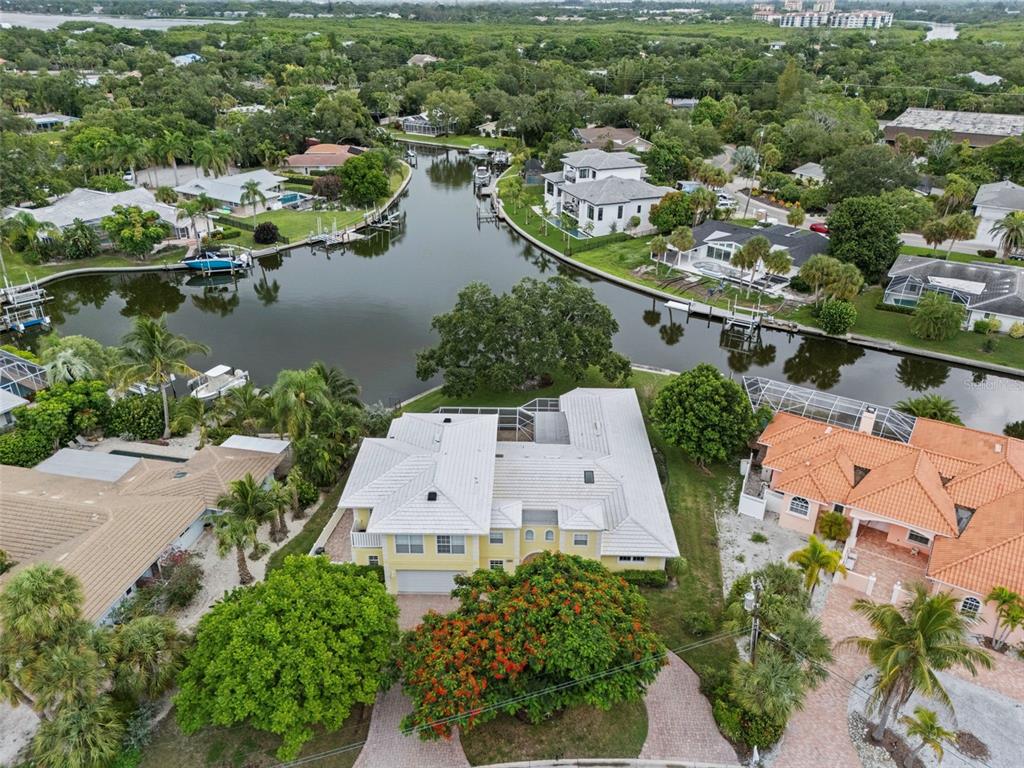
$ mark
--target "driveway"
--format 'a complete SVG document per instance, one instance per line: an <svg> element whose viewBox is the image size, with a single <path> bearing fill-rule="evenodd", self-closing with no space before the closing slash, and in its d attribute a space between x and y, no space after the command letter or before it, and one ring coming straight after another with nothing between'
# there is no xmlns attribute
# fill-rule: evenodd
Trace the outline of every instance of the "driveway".
<svg viewBox="0 0 1024 768"><path fill-rule="evenodd" d="M726 765L738 765L736 754L729 742L719 733L708 702L699 691L699 679L692 669L674 653L670 653L666 664L648 690L645 699L648 717L648 735L640 754L640 759L677 760Z"/></svg>
<svg viewBox="0 0 1024 768"><path fill-rule="evenodd" d="M457 601L445 594L403 594L395 597L399 608L399 628L404 631L413 629L421 622L421 618L428 612L447 613L453 610L457 605Z"/></svg>

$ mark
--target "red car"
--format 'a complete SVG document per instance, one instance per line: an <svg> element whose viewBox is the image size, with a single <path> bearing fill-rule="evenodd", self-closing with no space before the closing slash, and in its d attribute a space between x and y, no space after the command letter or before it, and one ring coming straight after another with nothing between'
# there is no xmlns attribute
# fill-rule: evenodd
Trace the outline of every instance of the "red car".
<svg viewBox="0 0 1024 768"><path fill-rule="evenodd" d="M812 231L824 235L829 235L829 230L826 224L822 223L812 223L809 228Z"/></svg>

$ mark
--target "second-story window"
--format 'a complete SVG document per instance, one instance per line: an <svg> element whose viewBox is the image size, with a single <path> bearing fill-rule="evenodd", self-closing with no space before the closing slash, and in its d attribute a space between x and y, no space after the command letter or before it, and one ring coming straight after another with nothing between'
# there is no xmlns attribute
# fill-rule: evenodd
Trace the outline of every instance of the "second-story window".
<svg viewBox="0 0 1024 768"><path fill-rule="evenodd" d="M588 546L589 542L589 535L586 533L573 533L573 546Z"/></svg>
<svg viewBox="0 0 1024 768"><path fill-rule="evenodd" d="M491 530L489 534L489 543L491 544L500 545L504 543L504 536L503 531L499 530Z"/></svg>
<svg viewBox="0 0 1024 768"><path fill-rule="evenodd" d="M436 548L438 554L465 554L465 536L443 535L436 536Z"/></svg>
<svg viewBox="0 0 1024 768"><path fill-rule="evenodd" d="M525 541L530 542L534 541L535 537L535 532L531 529L527 529L525 532Z"/></svg>
<svg viewBox="0 0 1024 768"><path fill-rule="evenodd" d="M546 542L553 542L555 538L554 531L550 529L545 531L545 535L544 537Z"/></svg>
<svg viewBox="0 0 1024 768"><path fill-rule="evenodd" d="M422 554L424 551L422 535L398 534L395 538L395 543L396 553L401 554Z"/></svg>

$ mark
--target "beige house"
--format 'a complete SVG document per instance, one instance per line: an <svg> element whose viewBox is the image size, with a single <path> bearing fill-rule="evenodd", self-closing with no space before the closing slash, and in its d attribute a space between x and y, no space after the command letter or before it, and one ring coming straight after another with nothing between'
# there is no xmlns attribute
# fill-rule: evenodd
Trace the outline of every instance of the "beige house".
<svg viewBox="0 0 1024 768"><path fill-rule="evenodd" d="M666 558L678 556L678 548L634 389L577 389L557 399L536 400L520 408L452 408L429 414L404 414L393 422L386 438L364 440L336 511L313 548L313 553L327 553L333 560L383 566L387 588L391 593L447 593L454 587L454 576L485 568L509 571L543 551L558 551L596 559L612 570L664 568Z"/></svg>

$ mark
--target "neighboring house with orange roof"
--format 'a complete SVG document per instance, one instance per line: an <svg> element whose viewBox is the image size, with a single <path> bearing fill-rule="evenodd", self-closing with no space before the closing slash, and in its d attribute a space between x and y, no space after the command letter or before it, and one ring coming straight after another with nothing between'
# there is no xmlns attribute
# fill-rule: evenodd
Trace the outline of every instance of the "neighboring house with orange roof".
<svg viewBox="0 0 1024 768"><path fill-rule="evenodd" d="M287 156L284 162L285 169L307 174L313 171L327 171L341 166L351 158L365 152L364 148L352 145L342 145L325 143L311 145L304 153Z"/></svg>
<svg viewBox="0 0 1024 768"><path fill-rule="evenodd" d="M836 419L834 410L808 409L805 415L779 410L757 440L757 450L747 464L739 512L762 519L766 512L778 514L779 526L810 535L824 513L839 512L851 521L851 531L843 550L844 563L853 571L858 557L858 537L918 555L926 580L937 590L951 590L961 601L961 611L979 617L978 633L991 634L995 610L983 601L994 586L1003 586L1024 595L1024 441L928 419L909 417L899 434L881 426L879 419L895 412L861 403L861 411ZM890 594L871 594L874 579L864 590L875 599L889 600ZM854 589L868 580L847 581ZM856 401L835 398L847 406ZM813 392L812 398L832 397Z"/></svg>

